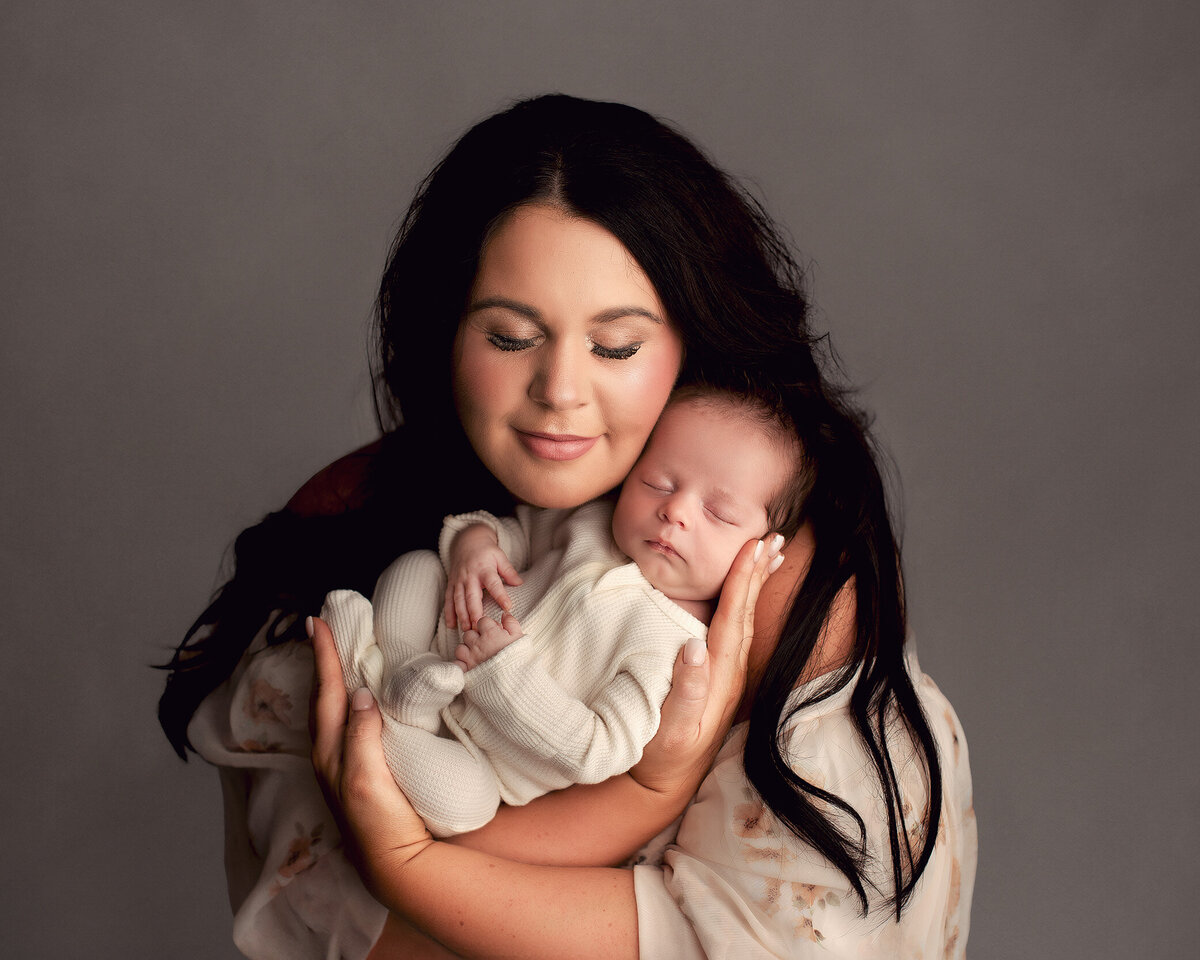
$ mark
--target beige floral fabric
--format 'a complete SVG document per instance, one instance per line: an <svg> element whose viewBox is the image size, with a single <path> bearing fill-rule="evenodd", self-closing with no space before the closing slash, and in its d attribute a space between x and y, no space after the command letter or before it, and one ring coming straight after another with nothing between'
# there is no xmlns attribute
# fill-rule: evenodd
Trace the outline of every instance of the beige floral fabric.
<svg viewBox="0 0 1200 960"><path fill-rule="evenodd" d="M640 857L635 872L642 957L655 959L780 957L951 958L964 956L975 867L975 830L966 742L952 708L930 679L920 674L913 659L911 669L942 755L945 793L943 819L933 859L898 925L876 904L865 919L841 875L778 825L747 785L740 761L746 726L735 727L681 825L675 844ZM204 759L219 767L225 800L226 861L235 945L252 960L363 960L386 921L386 909L371 897L342 851L340 837L321 796L311 767L307 715L313 671L311 649L299 643L268 647L258 638L230 679L204 701L189 727L190 740ZM848 723L848 691L799 714L788 727L790 760L805 777L849 800L869 824L881 825L864 756ZM907 804L905 827L915 839L924 828L925 792L915 769L895 754ZM886 850L877 828L870 838L873 851Z"/></svg>
<svg viewBox="0 0 1200 960"><path fill-rule="evenodd" d="M230 679L203 702L189 726L189 736L201 757L220 768L225 804L225 862L232 910L234 944L251 960L363 960L383 928L387 910L368 893L340 847L340 837L317 785L310 759L311 743L307 727L313 668L311 647L290 643L268 648L259 637Z"/></svg>
<svg viewBox="0 0 1200 960"><path fill-rule="evenodd" d="M741 761L747 725L735 727L681 824L675 844L667 848L661 869L648 865L635 867L641 953L644 958L784 958L837 957L887 960L943 960L964 957L976 863L976 831L966 739L950 704L910 655L909 668L938 745L944 775L941 820L931 860L898 923L886 903L891 888L885 814L869 755L859 741L847 708L853 683L830 699L801 711L786 727L785 742L790 766L809 782L849 801L867 824L874 884L867 914L843 875L773 817L746 780ZM928 787L903 737L891 744L903 798L904 828L912 842L921 843L928 825ZM802 688L793 695L795 703L807 693Z"/></svg>

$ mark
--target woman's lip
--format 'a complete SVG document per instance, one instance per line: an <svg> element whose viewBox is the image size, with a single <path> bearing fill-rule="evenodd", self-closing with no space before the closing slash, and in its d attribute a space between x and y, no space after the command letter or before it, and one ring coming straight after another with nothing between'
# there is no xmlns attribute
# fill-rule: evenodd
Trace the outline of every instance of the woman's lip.
<svg viewBox="0 0 1200 960"><path fill-rule="evenodd" d="M568 461L576 459L587 453L595 444L599 438L598 436L588 437L531 432L516 430L517 435L525 448L539 458L554 461Z"/></svg>

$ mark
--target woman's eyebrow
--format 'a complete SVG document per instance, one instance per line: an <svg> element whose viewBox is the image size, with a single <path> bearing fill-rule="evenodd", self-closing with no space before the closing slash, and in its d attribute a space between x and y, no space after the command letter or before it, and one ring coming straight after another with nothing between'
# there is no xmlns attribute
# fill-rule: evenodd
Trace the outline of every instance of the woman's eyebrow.
<svg viewBox="0 0 1200 960"><path fill-rule="evenodd" d="M629 316L636 316L646 318L657 324L663 324L664 320L656 314L642 307L634 306L623 306L612 308L602 311L593 317L593 322L605 323Z"/></svg>
<svg viewBox="0 0 1200 960"><path fill-rule="evenodd" d="M470 303L467 313L471 313L492 308L500 308L508 310L535 321L541 321L541 315L539 311L529 305L501 297L487 297Z"/></svg>
<svg viewBox="0 0 1200 960"><path fill-rule="evenodd" d="M540 311L530 305L502 297L486 297L470 303L467 312L472 313L492 308L505 309L531 320L540 322L542 318ZM593 323L606 323L630 316L643 317L657 324L664 324L664 320L658 315L645 308L631 305L608 308L591 318Z"/></svg>

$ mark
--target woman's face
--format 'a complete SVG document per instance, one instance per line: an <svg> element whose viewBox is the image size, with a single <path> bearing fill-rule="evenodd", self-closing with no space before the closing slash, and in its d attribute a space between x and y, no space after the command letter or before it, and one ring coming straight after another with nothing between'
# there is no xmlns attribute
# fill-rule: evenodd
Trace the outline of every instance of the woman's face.
<svg viewBox="0 0 1200 960"><path fill-rule="evenodd" d="M619 484L634 463L665 404L680 369L683 347L648 279L618 239L598 225L548 205L532 204L518 208L494 231L485 246L454 347L454 386L457 407L466 435L485 466L520 500L543 507L577 506Z"/></svg>

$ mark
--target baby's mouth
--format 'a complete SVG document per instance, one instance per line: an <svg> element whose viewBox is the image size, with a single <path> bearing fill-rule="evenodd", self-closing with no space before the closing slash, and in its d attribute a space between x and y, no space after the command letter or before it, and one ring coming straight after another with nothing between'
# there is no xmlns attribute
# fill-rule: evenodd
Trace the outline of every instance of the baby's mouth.
<svg viewBox="0 0 1200 960"><path fill-rule="evenodd" d="M645 541L651 549L670 557L679 557L678 552L668 543L660 539L653 539Z"/></svg>

